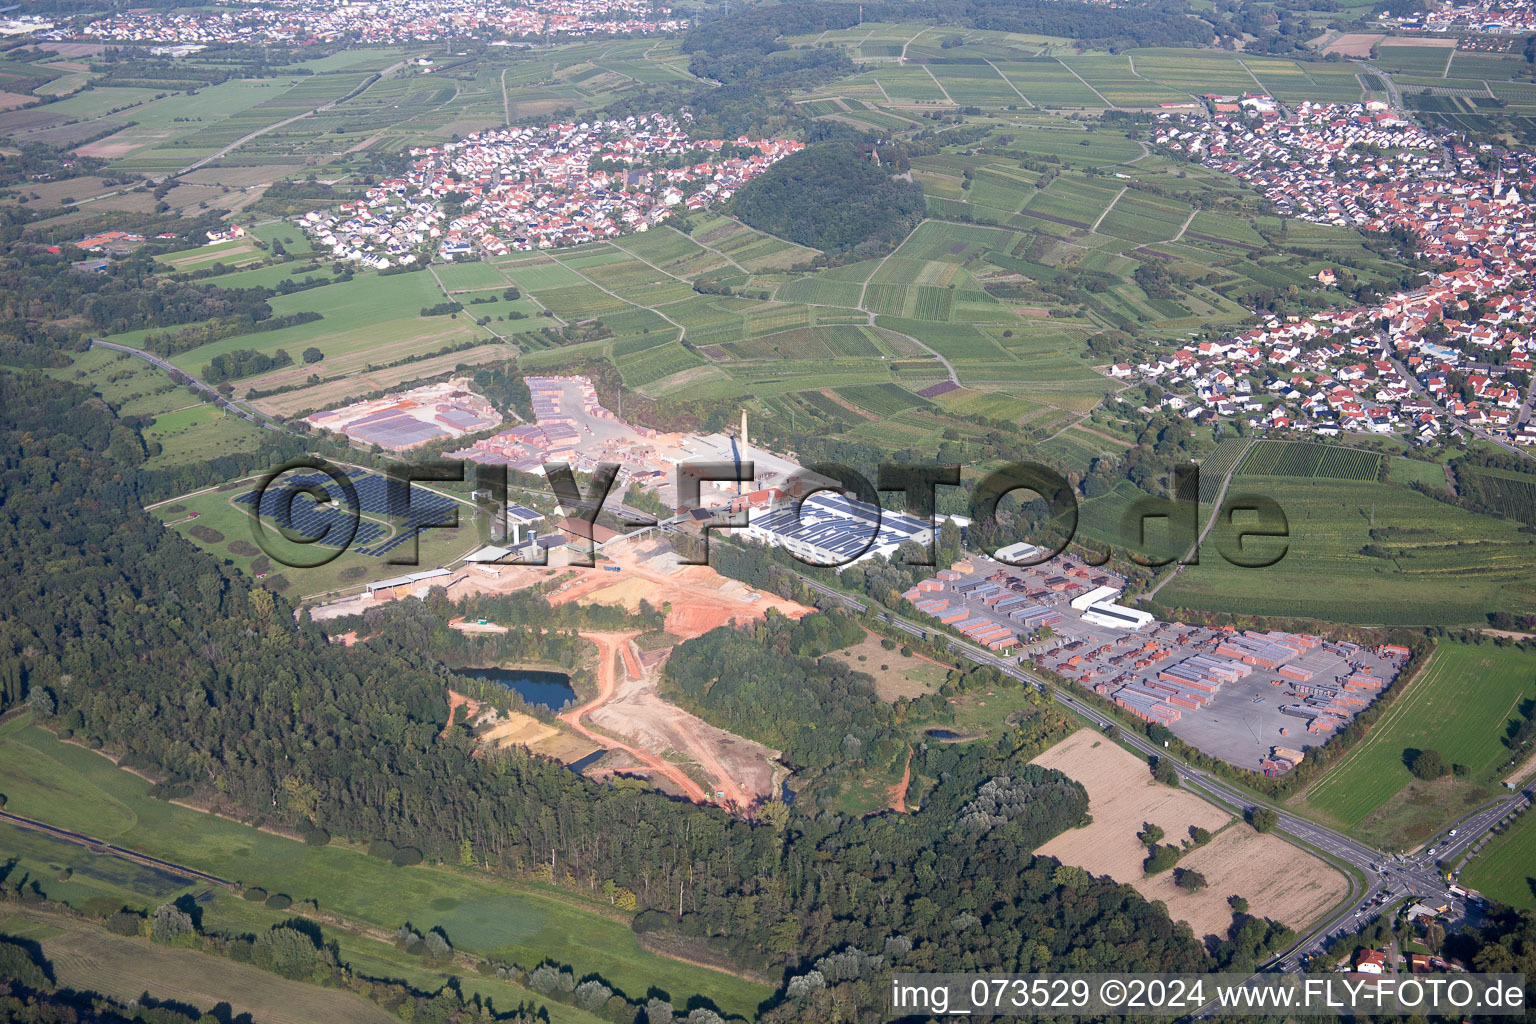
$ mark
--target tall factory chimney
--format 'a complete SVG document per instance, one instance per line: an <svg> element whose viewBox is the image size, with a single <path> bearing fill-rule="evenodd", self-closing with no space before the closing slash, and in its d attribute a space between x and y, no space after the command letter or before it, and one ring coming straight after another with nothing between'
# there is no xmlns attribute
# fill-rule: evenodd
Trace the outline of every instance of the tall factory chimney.
<svg viewBox="0 0 1536 1024"><path fill-rule="evenodd" d="M741 418L741 429L739 447L740 451L738 464L744 467L749 459L748 448L748 435L747 412L743 407ZM746 483L742 481L738 481L738 494L742 493Z"/></svg>

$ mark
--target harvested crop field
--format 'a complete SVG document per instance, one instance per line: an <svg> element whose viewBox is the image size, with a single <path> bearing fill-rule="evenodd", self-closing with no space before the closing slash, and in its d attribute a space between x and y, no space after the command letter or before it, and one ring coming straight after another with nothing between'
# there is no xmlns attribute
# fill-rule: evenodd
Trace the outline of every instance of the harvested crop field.
<svg viewBox="0 0 1536 1024"><path fill-rule="evenodd" d="M1373 47L1386 38L1380 33L1346 33L1330 44L1323 52L1329 54L1337 53L1343 56L1368 57Z"/></svg>
<svg viewBox="0 0 1536 1024"><path fill-rule="evenodd" d="M830 652L829 656L844 661L855 670L866 673L874 678L876 692L883 700L914 699L936 691L945 679L946 667L924 656L918 655L905 656L897 649L887 650L881 646L879 637L869 633L864 641L853 646Z"/></svg>
<svg viewBox="0 0 1536 1024"><path fill-rule="evenodd" d="M287 416L303 410L331 408L357 395L364 395L392 388L406 381L422 379L450 370L459 365L475 365L506 360L516 355L516 348L499 343L493 343L446 355L367 372L253 401L253 407L270 415ZM289 378L314 371L314 365L301 365L274 372L265 377L276 379L283 373Z"/></svg>
<svg viewBox="0 0 1536 1024"><path fill-rule="evenodd" d="M1098 733L1084 729L1037 757L1034 763L1062 771L1088 789L1092 824L1056 837L1036 852L1132 885L1148 899L1165 901L1173 918L1189 923L1197 935L1225 934L1233 916L1226 900L1234 894L1248 899L1251 913L1300 929L1348 894L1348 879L1320 859L1293 846L1276 835L1260 835L1228 813L1191 792L1155 783L1143 761ZM1162 827L1168 844L1186 838L1195 826L1218 833L1208 845L1190 850L1177 865L1201 872L1210 884L1191 895L1175 885L1172 871L1145 877L1141 864L1148 853L1136 836L1146 822Z"/></svg>

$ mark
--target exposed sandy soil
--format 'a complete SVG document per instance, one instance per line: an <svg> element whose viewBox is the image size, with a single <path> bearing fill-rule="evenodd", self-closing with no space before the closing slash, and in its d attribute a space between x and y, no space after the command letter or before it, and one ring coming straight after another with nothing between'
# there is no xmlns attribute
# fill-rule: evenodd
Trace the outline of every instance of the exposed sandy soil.
<svg viewBox="0 0 1536 1024"><path fill-rule="evenodd" d="M1035 759L1035 763L1058 769L1083 784L1089 793L1092 824L1057 836L1037 852L1132 885L1148 899L1164 901L1172 918L1188 922L1197 935L1225 934L1232 917L1226 898L1239 894L1249 900L1251 914L1276 919L1298 930L1346 895L1347 879L1323 861L1274 835L1260 835L1240 822L1227 827L1233 816L1192 793L1154 783L1144 762L1092 730L1081 730ZM1210 884L1192 895L1175 886L1172 871L1146 878L1141 867L1147 853L1135 836L1147 821L1163 828L1168 844L1188 837L1191 828L1223 829L1209 845L1188 852L1177 866L1200 871Z"/></svg>
<svg viewBox="0 0 1536 1024"><path fill-rule="evenodd" d="M1507 784L1518 784L1534 771L1536 771L1536 753L1533 753L1514 769L1503 781Z"/></svg>
<svg viewBox="0 0 1536 1024"><path fill-rule="evenodd" d="M777 751L715 727L661 699L656 688L661 666L643 667L627 635L621 638L600 634L582 634L600 645L600 696L581 710L596 727L631 742L641 749L624 748L651 768L661 772L658 760L677 773L665 772L694 800L709 800L743 811L776 793ZM679 757L698 766L715 783L711 794L698 789L697 782L674 762ZM610 652L616 648L625 670L616 673ZM607 673L612 685L604 685L602 674Z"/></svg>
<svg viewBox="0 0 1536 1024"><path fill-rule="evenodd" d="M103 139L80 146L74 151L77 155L114 159L128 155L139 149L151 146L171 136L172 132L168 130L156 132L142 132L135 126L116 133Z"/></svg>
<svg viewBox="0 0 1536 1024"><path fill-rule="evenodd" d="M472 723L479 715L483 704L451 689L448 691L450 728L454 724ZM460 707L467 708L467 712L460 717L459 712ZM446 727L443 734L447 734Z"/></svg>
<svg viewBox="0 0 1536 1024"><path fill-rule="evenodd" d="M554 604L571 602L617 604L635 611L642 599L659 608L670 603L671 609L664 624L667 631L685 640L732 622L745 622L764 617L769 607L798 620L813 609L751 588L722 576L707 566L677 565L675 557L666 554L644 559L639 554L656 543L649 541L605 547L603 554L621 570L616 574L601 568L571 569L579 576L550 597ZM503 570L507 572L525 573L530 570Z"/></svg>
<svg viewBox="0 0 1536 1024"><path fill-rule="evenodd" d="M644 776L666 791L699 802L716 802L744 813L778 793L778 783L785 773L775 750L717 728L663 700L656 689L665 656L643 656L632 644L634 634L582 633L599 647L597 697L559 716L577 735L537 736L528 724L497 726L486 735L499 744L519 743L569 762L601 747L615 752L591 776L618 773ZM494 578L471 569L447 593L454 601L473 593L506 593L569 575L549 596L552 603L609 603L635 610L643 599L658 607L670 604L664 628L675 637L689 639L722 625L761 619L770 607L797 619L813 609L753 589L722 576L707 566L679 566L669 547L654 538L605 548L603 565L618 565L618 573L601 568L503 566ZM310 610L316 621L362 612L378 602L363 595ZM464 632L500 632L506 627L457 620L450 625ZM579 739L585 745L578 754L551 746ZM899 651L884 652L870 643L893 666L901 660ZM713 781L707 791L694 773Z"/></svg>
<svg viewBox="0 0 1536 1024"><path fill-rule="evenodd" d="M564 763L576 761L601 748L591 741L564 729L519 712L484 711L484 703L449 689L450 720L461 725L468 724L474 727L489 725L478 737L483 744L501 749L513 746L524 746L532 752L553 758ZM467 713L460 715L457 710L467 706Z"/></svg>
<svg viewBox="0 0 1536 1024"><path fill-rule="evenodd" d="M599 734L586 726L582 720L584 716L609 704L616 697L617 685L615 658L619 647L627 645L634 634L583 633L582 636L596 644L599 652L598 675L599 693L592 701L561 714L560 718L588 739L608 748L622 750L650 769L670 779L688 799L700 803L712 802L710 796L681 768L650 752Z"/></svg>
<svg viewBox="0 0 1536 1024"><path fill-rule="evenodd" d="M1369 56L1371 49L1385 38L1384 34L1376 33L1348 33L1342 35L1332 43L1323 51L1325 54L1336 53L1346 56L1363 57Z"/></svg>
<svg viewBox="0 0 1536 1024"><path fill-rule="evenodd" d="M461 618L450 621L449 626L463 633L480 633L503 634L509 632L508 627L489 622L481 623L477 622L471 623Z"/></svg>
<svg viewBox="0 0 1536 1024"><path fill-rule="evenodd" d="M898 813L907 813L906 797L911 779L911 762L913 751L909 745L905 761L902 778L888 788L887 793L890 809Z"/></svg>

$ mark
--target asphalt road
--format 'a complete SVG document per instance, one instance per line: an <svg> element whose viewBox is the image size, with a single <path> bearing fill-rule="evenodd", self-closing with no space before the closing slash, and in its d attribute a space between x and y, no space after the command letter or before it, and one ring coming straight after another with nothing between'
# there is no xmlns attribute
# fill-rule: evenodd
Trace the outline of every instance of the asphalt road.
<svg viewBox="0 0 1536 1024"><path fill-rule="evenodd" d="M101 347L126 353L141 358L172 375L185 379L190 386L211 396L215 405L266 429L281 430L279 426L261 418L228 400L214 388L189 374L160 357L146 351L93 338L89 343L94 347Z"/></svg>
<svg viewBox="0 0 1536 1024"><path fill-rule="evenodd" d="M1454 899L1435 861L1452 861L1517 806L1534 800L1531 790L1508 794L1472 813L1453 825L1458 835L1435 848L1434 858L1426 850L1400 857L1373 848L1346 835L1241 790L1225 780L1183 762L1136 733L1120 727L1117 738L1140 752L1173 762L1182 783L1240 810L1268 807L1278 815L1276 831L1349 865L1364 878L1364 885L1353 879L1350 903L1318 923L1260 969L1272 971L1295 970L1306 956L1322 952L1325 942L1337 933L1356 931L1399 898L1428 895ZM1113 722L1103 712L1080 700L1064 687L1049 683L1010 660L946 635L951 651L975 664L986 665L1052 693L1056 702L1103 727ZM934 632L801 575L802 581L819 593L861 611L870 612L895 627L918 637ZM1377 906L1376 897L1385 888L1394 897Z"/></svg>
<svg viewBox="0 0 1536 1024"><path fill-rule="evenodd" d="M1455 419L1440 400L1426 390L1397 358L1389 352L1387 357L1404 381L1413 391L1432 403L1451 421L1470 433L1511 453L1524 457L1530 457L1530 451L1514 445L1489 433L1483 429Z"/></svg>

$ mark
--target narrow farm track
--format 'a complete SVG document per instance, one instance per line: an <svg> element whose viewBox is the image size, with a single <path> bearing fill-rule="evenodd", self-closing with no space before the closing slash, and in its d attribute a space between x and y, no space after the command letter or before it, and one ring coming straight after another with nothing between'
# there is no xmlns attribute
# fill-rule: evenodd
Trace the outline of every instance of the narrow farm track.
<svg viewBox="0 0 1536 1024"><path fill-rule="evenodd" d="M898 783L892 785L888 790L889 805L890 809L898 813L906 813L908 809L906 800L911 778L911 763L913 755L913 748L909 746L907 752L902 777Z"/></svg>
<svg viewBox="0 0 1536 1024"><path fill-rule="evenodd" d="M272 131L330 109L359 96L385 77L404 66L406 61L402 60L382 70L345 95L293 116L258 129L243 136L214 153L199 160L168 176L172 178L191 172L220 159L249 142Z"/></svg>
<svg viewBox="0 0 1536 1024"><path fill-rule="evenodd" d="M1097 233L1098 227L1128 189L1128 186L1121 188L1112 200L1101 213L1094 223L1090 228L1090 233Z"/></svg>
<svg viewBox="0 0 1536 1024"><path fill-rule="evenodd" d="M1211 514L1183 561L1187 562L1194 557L1217 521L1225 495L1236 470L1256 442L1250 440L1224 476L1221 486L1212 504ZM1151 600L1168 583L1177 577L1182 565L1178 565L1172 572L1165 575L1154 587L1138 599L1144 601Z"/></svg>
<svg viewBox="0 0 1536 1024"><path fill-rule="evenodd" d="M1083 85L1091 91L1103 101L1109 109L1119 110L1121 108L1109 100L1090 83L1072 68L1059 58L1056 58L1057 62L1061 64L1067 71Z"/></svg>

